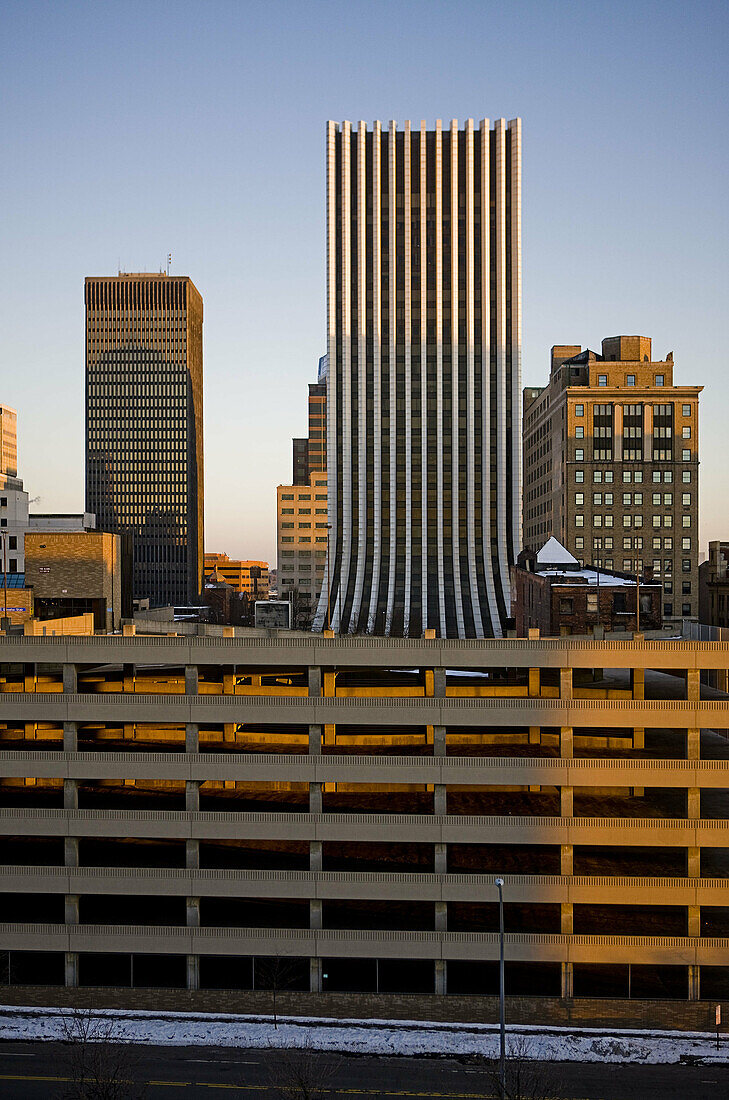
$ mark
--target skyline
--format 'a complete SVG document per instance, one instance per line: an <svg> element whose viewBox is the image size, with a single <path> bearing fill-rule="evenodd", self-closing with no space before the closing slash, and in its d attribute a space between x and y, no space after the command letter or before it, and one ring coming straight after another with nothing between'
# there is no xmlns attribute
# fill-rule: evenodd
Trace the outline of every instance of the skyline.
<svg viewBox="0 0 729 1100"><path fill-rule="evenodd" d="M522 117L524 129L524 386L545 385L551 345L572 342L596 349L605 335L638 334L651 337L658 357L674 350L677 382L703 385L700 550L727 533L721 526L722 407L728 396L719 354L721 312L727 289L728 221L721 190L727 157L721 62L728 18L719 4L612 6L609 19L597 5L513 5L371 4L342 11L327 2L316 5L272 4L265 13L250 4L176 4L173 22L164 3L100 10L81 2L50 10L35 3L4 5L0 84L4 157L0 187L6 218L2 283L5 340L0 351L1 401L19 410L19 473L42 511L79 511L83 503L83 278L126 270L157 270L173 252L171 273L191 276L205 302L206 550L275 562L276 484L290 482L290 439L305 433L308 385L325 350L324 177L326 119L415 118ZM248 473L262 469L271 480L251 484ZM392 34L378 37L386 12Z"/></svg>

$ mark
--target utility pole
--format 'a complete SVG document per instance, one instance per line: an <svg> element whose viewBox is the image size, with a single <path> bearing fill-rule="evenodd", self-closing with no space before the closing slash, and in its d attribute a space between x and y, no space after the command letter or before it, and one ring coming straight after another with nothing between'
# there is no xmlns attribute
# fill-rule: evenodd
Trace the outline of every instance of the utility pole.
<svg viewBox="0 0 729 1100"><path fill-rule="evenodd" d="M503 897L502 889L504 885L504 877L497 877L494 881L499 893L499 940L500 952L499 971L500 993L500 1046L499 1069L499 1090L501 1100L506 1100L506 1052L505 1029L505 973L504 950L504 920Z"/></svg>

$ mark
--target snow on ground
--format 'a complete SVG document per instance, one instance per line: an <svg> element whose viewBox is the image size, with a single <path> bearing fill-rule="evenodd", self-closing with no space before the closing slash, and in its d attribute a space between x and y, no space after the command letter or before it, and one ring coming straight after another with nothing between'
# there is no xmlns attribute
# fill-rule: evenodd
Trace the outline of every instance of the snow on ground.
<svg viewBox="0 0 729 1100"><path fill-rule="evenodd" d="M94 1016L118 1021L118 1040L164 1046L210 1046L246 1048L286 1047L338 1051L346 1054L498 1056L499 1035L498 1026L474 1023L452 1024L417 1021L340 1019L279 1016L275 1028L272 1017L203 1013L159 1013L144 1011L96 1010ZM591 1062L662 1064L684 1062L729 1063L729 1038L722 1037L717 1051L715 1034L695 1032L567 1028L515 1025L507 1028L507 1046L516 1041L526 1046L521 1055L540 1060ZM0 1006L0 1041L59 1040L64 1038L63 1017L71 1014L72 1010Z"/></svg>

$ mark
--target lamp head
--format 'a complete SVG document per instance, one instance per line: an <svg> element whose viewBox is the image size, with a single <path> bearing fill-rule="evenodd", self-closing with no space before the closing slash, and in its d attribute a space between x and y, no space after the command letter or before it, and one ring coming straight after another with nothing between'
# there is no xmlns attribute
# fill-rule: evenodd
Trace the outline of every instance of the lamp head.
<svg viewBox="0 0 729 1100"><path fill-rule="evenodd" d="M494 883L498 888L502 888L504 885L504 880L502 877L499 877L495 878Z"/></svg>

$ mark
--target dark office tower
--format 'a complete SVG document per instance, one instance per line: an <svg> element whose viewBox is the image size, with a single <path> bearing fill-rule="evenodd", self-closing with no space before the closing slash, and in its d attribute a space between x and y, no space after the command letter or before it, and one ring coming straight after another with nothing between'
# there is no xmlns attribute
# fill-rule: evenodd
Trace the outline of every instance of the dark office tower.
<svg viewBox="0 0 729 1100"><path fill-rule="evenodd" d="M510 611L509 568L520 548L521 443L520 390L521 328L520 125L520 120L443 127L374 126L327 123L328 385L328 503L331 538L331 580L323 588L314 628L323 628L329 593L335 631L419 636L427 627L446 637L500 636Z"/></svg>
<svg viewBox="0 0 729 1100"><path fill-rule="evenodd" d="M130 535L133 543L133 597L149 598L152 606L193 603L200 592L203 548L202 298L190 279L159 274L134 274L85 279L86 331L86 510L96 514L99 529Z"/></svg>

